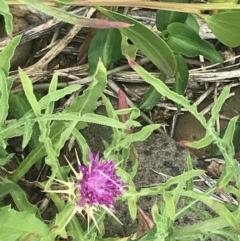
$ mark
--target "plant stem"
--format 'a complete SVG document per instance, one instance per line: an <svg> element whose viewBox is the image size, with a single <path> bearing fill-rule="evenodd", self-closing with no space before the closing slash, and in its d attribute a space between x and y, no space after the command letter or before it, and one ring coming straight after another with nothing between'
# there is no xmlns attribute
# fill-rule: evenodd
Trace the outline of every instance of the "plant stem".
<svg viewBox="0 0 240 241"><path fill-rule="evenodd" d="M108 6L131 7L135 7L153 9L160 9L170 11L184 12L194 14L198 14L202 11L211 10L223 10L236 9L240 9L240 5L238 4L226 3L214 3L200 4L184 3L166 2L162 2L139 0L132 1L126 0L128 1L116 0L115 1L109 0L90 0L86 1L78 1L69 3L65 3L65 5L74 6L89 6L93 7L102 6ZM43 3L49 6L58 6L58 2L56 1L41 1L41 3ZM24 4L18 1L14 0L9 0L6 2L10 5L24 5Z"/></svg>

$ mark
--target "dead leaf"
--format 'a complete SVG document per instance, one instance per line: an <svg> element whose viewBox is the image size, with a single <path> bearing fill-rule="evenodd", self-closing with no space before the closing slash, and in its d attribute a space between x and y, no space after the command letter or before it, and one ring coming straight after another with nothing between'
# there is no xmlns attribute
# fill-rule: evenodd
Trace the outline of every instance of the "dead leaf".
<svg viewBox="0 0 240 241"><path fill-rule="evenodd" d="M137 237L141 236L142 235L147 231L150 229L152 229L154 227L154 223L153 222L138 205L137 209L138 207L138 222L137 233Z"/></svg>

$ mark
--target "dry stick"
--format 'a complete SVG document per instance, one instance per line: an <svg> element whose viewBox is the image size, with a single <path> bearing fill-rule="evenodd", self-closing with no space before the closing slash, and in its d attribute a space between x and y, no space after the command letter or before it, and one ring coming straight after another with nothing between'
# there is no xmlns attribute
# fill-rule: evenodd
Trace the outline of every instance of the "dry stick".
<svg viewBox="0 0 240 241"><path fill-rule="evenodd" d="M22 38L21 39L20 44L22 44L37 38L47 33L63 26L64 25L68 24L64 22L57 19L50 19L46 21L42 23L41 23L37 26L31 26L28 28L22 31L18 32L13 35L14 36L21 34L22 34ZM9 43L10 39L9 37L3 37L5 38L0 38L0 50L1 50ZM84 12L85 10L86 12L86 7L81 7L83 8L77 8L79 9L69 12L72 13L79 14Z"/></svg>

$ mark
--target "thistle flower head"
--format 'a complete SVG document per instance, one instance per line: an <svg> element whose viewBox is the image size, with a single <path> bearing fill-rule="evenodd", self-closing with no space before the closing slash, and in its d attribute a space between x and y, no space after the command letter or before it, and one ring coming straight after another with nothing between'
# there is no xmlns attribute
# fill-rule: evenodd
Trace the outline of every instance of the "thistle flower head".
<svg viewBox="0 0 240 241"><path fill-rule="evenodd" d="M75 203L75 207L74 211L71 217L66 221L66 225L75 213L82 213L84 210L87 215L89 225L91 218L100 232L98 225L94 217L94 212L100 207L104 208L107 212L113 216L116 220L120 222L114 215L112 211L115 211L115 206L116 198L120 196L123 192L127 184L122 181L120 177L116 175L116 168L115 163L111 160L105 160L100 163L99 153L96 154L96 157L90 150L89 155L90 163L86 166L81 165L77 155L79 173L76 171L68 160L66 159L74 174L75 174L76 180L68 181L67 182L62 180L56 179L55 180L58 184L65 187L64 189L52 190L46 192L53 192L65 195L64 196L64 199L68 199L70 202Z"/></svg>
<svg viewBox="0 0 240 241"><path fill-rule="evenodd" d="M80 199L78 203L80 207L88 204L91 206L96 205L104 205L108 208L114 210L115 202L116 198L122 194L127 184L124 183L119 176L116 175L116 170L115 163L111 160L106 160L100 163L99 156L99 152L95 157L92 152L89 152L89 156L90 162L88 166L83 166L79 165L79 170L83 177L79 180L77 180L77 184L79 185Z"/></svg>

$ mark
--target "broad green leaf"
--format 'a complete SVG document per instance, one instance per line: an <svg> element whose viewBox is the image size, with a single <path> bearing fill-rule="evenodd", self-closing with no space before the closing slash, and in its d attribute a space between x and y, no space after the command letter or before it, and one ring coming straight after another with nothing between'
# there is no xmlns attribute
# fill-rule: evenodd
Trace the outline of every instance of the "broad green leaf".
<svg viewBox="0 0 240 241"><path fill-rule="evenodd" d="M34 205L29 202L26 196L26 194L19 186L19 185L12 182L5 178L1 178L2 183L0 186L0 198L2 198L9 194L11 195L15 204L20 211L27 211L28 213L35 214L39 217L40 217L40 214L38 208Z"/></svg>
<svg viewBox="0 0 240 241"><path fill-rule="evenodd" d="M240 12L234 12L236 11L232 12L223 12L209 16L204 17L205 20L207 24L219 41L226 45L230 47L236 47L240 45L240 30L239 32L240 26L240 21L236 21L240 18Z"/></svg>
<svg viewBox="0 0 240 241"><path fill-rule="evenodd" d="M92 73L95 73L98 63L98 62L100 58L103 64L106 68L112 63L116 61L121 57L122 57L121 47L121 43L122 39L121 34L118 29L100 29L102 30L98 30L97 34L95 35L91 41L88 52L88 60L90 69Z"/></svg>
<svg viewBox="0 0 240 241"><path fill-rule="evenodd" d="M200 201L201 201L207 205L214 210L217 214L228 222L230 226L234 228L239 234L240 232L240 227L238 223L239 223L231 212L221 203L212 199L212 198L207 196L203 194L198 193L191 191L183 191L182 195L185 196L191 197Z"/></svg>
<svg viewBox="0 0 240 241"><path fill-rule="evenodd" d="M144 111L146 111L150 110L155 107L155 106L160 100L162 96L152 85L144 95L138 107L139 108ZM160 74L159 81L161 81L165 83L166 79L166 75L162 74Z"/></svg>
<svg viewBox="0 0 240 241"><path fill-rule="evenodd" d="M172 194L172 191L165 191L163 195L163 197L166 207L166 212L169 218L173 221L174 221L175 217L175 206Z"/></svg>
<svg viewBox="0 0 240 241"><path fill-rule="evenodd" d="M6 0L1 0L0 3L0 16L1 14L4 18L5 26L6 31L8 35L11 35L13 30L12 17L12 15L9 10L9 6ZM2 59L1 56L0 59Z"/></svg>
<svg viewBox="0 0 240 241"><path fill-rule="evenodd" d="M199 33L200 26L199 25L196 19L192 14L188 14L188 16L185 22L186 25L192 29L197 33Z"/></svg>
<svg viewBox="0 0 240 241"><path fill-rule="evenodd" d="M45 224L37 218L36 218L34 214L31 214L25 211L20 212L13 210L10 206L7 206L0 208L0 217L1 225L0 240L3 240L8 237L15 234L19 234L24 235L28 233L35 233L39 235L40 236L47 236L50 231L47 225Z"/></svg>
<svg viewBox="0 0 240 241"><path fill-rule="evenodd" d="M6 77L8 76L10 67L10 61L14 54L14 52L16 48L20 41L21 37L22 36L18 36L14 37L0 53L0 69L2 69L3 70ZM0 5L1 7L1 2Z"/></svg>
<svg viewBox="0 0 240 241"><path fill-rule="evenodd" d="M194 57L199 55L203 55L206 58L212 62L220 63L224 61L223 60L221 56L210 43L205 40L201 39L198 33L197 33L191 28L184 24L180 23L173 23L169 25L168 24L167 30L163 31L161 35L166 42L173 51L189 57Z"/></svg>
<svg viewBox="0 0 240 241"><path fill-rule="evenodd" d="M156 24L157 28L159 31L163 31L166 30L168 25L172 23L177 22L184 23L186 20L188 16L188 13L177 12L171 11L162 10L158 10L157 12L156 19ZM171 2L184 3L188 3L188 0L166 0L163 2Z"/></svg>
<svg viewBox="0 0 240 241"><path fill-rule="evenodd" d="M36 97L33 91L33 85L30 79L26 74L25 72L20 69L19 72L19 74L22 84L25 94L36 116L41 115L41 109Z"/></svg>
<svg viewBox="0 0 240 241"><path fill-rule="evenodd" d="M145 55L164 73L168 76L174 75L176 71L176 61L172 51L164 41L155 33L145 26L133 19L124 15L104 9L103 7L98 9L111 20L123 21L134 25L124 29L120 29L121 33L129 38L138 49L142 51L144 55Z"/></svg>

